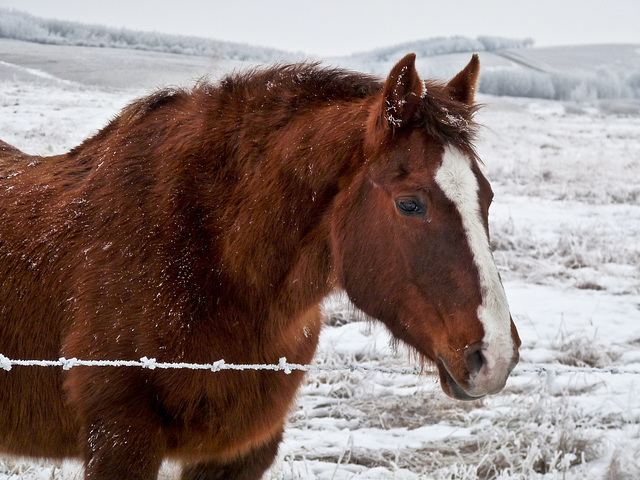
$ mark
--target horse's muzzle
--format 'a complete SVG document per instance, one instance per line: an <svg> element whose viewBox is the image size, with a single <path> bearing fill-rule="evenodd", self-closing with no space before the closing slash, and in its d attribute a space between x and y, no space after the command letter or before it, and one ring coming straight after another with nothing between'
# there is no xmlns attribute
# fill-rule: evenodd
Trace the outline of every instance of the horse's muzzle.
<svg viewBox="0 0 640 480"><path fill-rule="evenodd" d="M437 365L443 391L451 397L461 400L474 400L485 396L499 393L504 387L509 375L519 360L518 346L514 346L513 353L510 358L501 357L494 354L488 349L484 348L481 344L471 346L465 351L461 362L455 362L463 367L458 369L459 373L454 373L455 369L442 356L438 360Z"/></svg>

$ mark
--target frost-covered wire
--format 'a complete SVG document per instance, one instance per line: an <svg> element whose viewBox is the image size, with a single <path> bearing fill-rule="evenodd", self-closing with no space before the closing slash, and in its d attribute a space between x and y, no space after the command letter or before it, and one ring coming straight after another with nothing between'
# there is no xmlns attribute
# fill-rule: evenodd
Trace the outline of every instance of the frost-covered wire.
<svg viewBox="0 0 640 480"><path fill-rule="evenodd" d="M554 374L558 375L565 374L610 374L615 375L619 374L640 375L640 368L634 368L621 366L599 367L586 367L563 365L558 364L550 365L524 365L516 368L512 373L515 374L529 374L533 373L542 374Z"/></svg>
<svg viewBox="0 0 640 480"><path fill-rule="evenodd" d="M290 374L293 370L322 372L333 371L374 371L384 373L409 374L420 374L420 369L416 367L384 367L359 364L333 365L315 365L288 363L285 357L280 358L278 364L240 364L226 363L224 359L209 364L181 363L158 362L153 358L142 357L139 361L131 360L80 360L75 358L67 359L63 357L57 360L14 360L0 354L0 369L9 370L14 366L45 366L61 367L66 370L78 366L119 367L140 367L150 369L177 369L208 370L215 372L226 370L261 370L282 371L286 374Z"/></svg>
<svg viewBox="0 0 640 480"><path fill-rule="evenodd" d="M112 367L139 367L149 369L175 369L208 370L214 372L226 370L260 370L281 371L288 375L293 371L320 372L336 372L340 371L361 372L374 372L394 374L407 374L418 375L424 370L418 367L388 367L353 363L340 365L317 365L288 363L285 357L280 358L278 364L240 364L226 363L224 359L208 364L159 362L154 358L143 357L139 360L82 360L75 358L67 359L62 357L57 360L15 360L0 354L0 369L8 371L14 366L62 367L65 371L77 366ZM518 375L535 374L550 374L554 375L571 374L619 374L640 375L640 369L618 366L614 366L602 368L569 366L565 365L524 365L516 368L512 374Z"/></svg>

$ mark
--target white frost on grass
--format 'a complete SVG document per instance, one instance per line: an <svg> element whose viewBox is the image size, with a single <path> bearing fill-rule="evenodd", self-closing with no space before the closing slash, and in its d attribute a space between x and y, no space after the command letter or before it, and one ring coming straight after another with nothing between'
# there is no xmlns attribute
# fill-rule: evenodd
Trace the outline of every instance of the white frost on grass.
<svg viewBox="0 0 640 480"><path fill-rule="evenodd" d="M123 107L138 96L141 92L132 91L128 92L103 90L98 90L82 86L59 84L55 82L39 83L28 83L0 78L0 105L1 139L30 154L49 156L64 153L98 131Z"/></svg>

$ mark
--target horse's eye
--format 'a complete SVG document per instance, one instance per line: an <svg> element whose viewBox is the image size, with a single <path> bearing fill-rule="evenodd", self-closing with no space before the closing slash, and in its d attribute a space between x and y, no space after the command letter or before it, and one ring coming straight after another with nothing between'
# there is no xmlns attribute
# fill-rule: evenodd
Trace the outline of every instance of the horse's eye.
<svg viewBox="0 0 640 480"><path fill-rule="evenodd" d="M395 200L396 207L400 213L404 215L411 216L424 216L427 210L424 201L419 198L415 197L400 197Z"/></svg>

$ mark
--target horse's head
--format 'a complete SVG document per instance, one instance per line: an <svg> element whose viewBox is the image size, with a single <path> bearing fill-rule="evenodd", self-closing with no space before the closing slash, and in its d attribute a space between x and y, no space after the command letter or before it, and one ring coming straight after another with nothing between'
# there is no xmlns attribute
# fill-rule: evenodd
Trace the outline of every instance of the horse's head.
<svg viewBox="0 0 640 480"><path fill-rule="evenodd" d="M407 55L392 70L380 94L370 106L364 150L364 162L348 185L344 185L338 197L332 225L334 259L340 283L356 306L369 315L382 321L394 334L437 365L443 390L457 399L471 399L500 392L518 359L519 338L511 318L507 301L489 245L488 212L493 194L489 183L480 170L472 143L474 130L474 96L479 73L479 60L475 55L468 66L445 85L421 82L415 68L415 55Z"/></svg>

